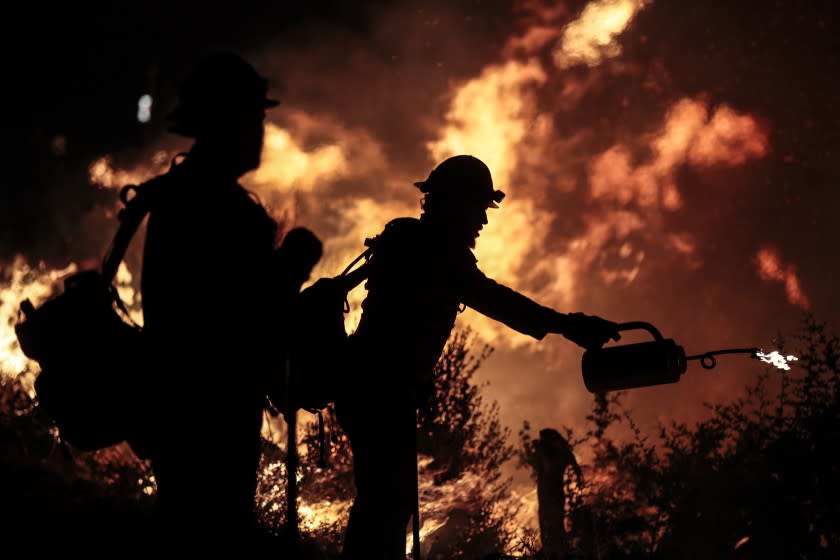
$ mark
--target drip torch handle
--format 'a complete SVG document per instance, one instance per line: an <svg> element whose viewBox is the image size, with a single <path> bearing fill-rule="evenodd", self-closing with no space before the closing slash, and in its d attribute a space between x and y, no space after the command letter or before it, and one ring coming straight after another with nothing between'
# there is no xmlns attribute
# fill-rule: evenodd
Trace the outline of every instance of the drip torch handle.
<svg viewBox="0 0 840 560"><path fill-rule="evenodd" d="M634 322L619 323L616 330L620 331L640 329L646 330L658 341L662 341L664 338L655 326L647 322L639 321L632 321Z"/></svg>

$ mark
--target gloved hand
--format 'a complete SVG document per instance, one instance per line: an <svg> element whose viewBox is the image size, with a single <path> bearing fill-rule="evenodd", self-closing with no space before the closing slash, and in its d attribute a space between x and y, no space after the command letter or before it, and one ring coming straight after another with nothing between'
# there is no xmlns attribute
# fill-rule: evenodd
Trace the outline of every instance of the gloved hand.
<svg viewBox="0 0 840 560"><path fill-rule="evenodd" d="M582 313L571 313L564 316L561 329L559 331L564 337L587 350L600 348L611 339L617 341L621 339L616 323L594 316L589 316Z"/></svg>

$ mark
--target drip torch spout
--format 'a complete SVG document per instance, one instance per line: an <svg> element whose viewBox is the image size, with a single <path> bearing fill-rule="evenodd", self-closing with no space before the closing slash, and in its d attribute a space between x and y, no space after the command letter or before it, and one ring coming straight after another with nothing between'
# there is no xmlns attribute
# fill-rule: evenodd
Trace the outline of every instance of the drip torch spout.
<svg viewBox="0 0 840 560"><path fill-rule="evenodd" d="M761 349L753 347L754 348L737 348L712 351L686 357L686 360L700 360L701 366L705 369L713 369L716 365L716 360L714 356L726 354L750 354L752 358L757 358Z"/></svg>

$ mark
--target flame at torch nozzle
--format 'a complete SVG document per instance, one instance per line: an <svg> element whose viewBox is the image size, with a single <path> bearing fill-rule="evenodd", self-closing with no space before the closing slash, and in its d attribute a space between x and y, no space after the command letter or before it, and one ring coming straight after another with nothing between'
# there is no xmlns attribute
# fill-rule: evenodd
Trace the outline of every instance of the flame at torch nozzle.
<svg viewBox="0 0 840 560"><path fill-rule="evenodd" d="M755 357L764 362L772 365L782 370L791 370L789 362L798 361L798 357L791 355L784 356L777 351L773 351L768 354L763 353L763 351L759 351L755 353Z"/></svg>

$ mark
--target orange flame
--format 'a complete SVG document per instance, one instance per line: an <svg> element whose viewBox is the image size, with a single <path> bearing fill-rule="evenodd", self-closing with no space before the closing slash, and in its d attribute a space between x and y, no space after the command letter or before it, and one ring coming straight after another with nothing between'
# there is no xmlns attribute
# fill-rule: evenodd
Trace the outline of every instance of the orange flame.
<svg viewBox="0 0 840 560"><path fill-rule="evenodd" d="M802 290L795 266L790 264L783 264L780 256L777 250L771 247L767 246L761 248L756 255L754 261L757 266L760 278L764 280L780 282L784 284L787 298L790 303L796 305L805 310L809 309L809 300Z"/></svg>
<svg viewBox="0 0 840 560"><path fill-rule="evenodd" d="M750 541L750 536L748 535L743 537L736 542L734 548L736 550L745 545Z"/></svg>
<svg viewBox="0 0 840 560"><path fill-rule="evenodd" d="M427 144L430 154L436 162L457 154L471 154L483 160L489 167L496 183L506 188L516 164L515 147L525 136L530 124L536 116L535 101L529 87L546 81L547 77L538 61L533 59L525 63L513 61L486 67L478 77L462 85L455 94L446 117L446 124L440 132L440 138Z"/></svg>
<svg viewBox="0 0 840 560"><path fill-rule="evenodd" d="M295 188L308 191L319 185L327 177L346 174L348 166L347 159L338 146L334 145L319 146L311 153L304 152L294 141L289 132L267 122L265 129L265 139L262 164L255 172L253 179L254 183L272 183L277 188L284 190Z"/></svg>
<svg viewBox="0 0 840 560"><path fill-rule="evenodd" d="M748 115L740 115L728 106L721 106L714 114L707 124L699 130L689 151L688 158L691 163L700 166L709 166L717 164L725 164L731 166L739 165L750 159L763 157L768 152L768 143L766 134L762 131L755 120Z"/></svg>
<svg viewBox="0 0 840 560"><path fill-rule="evenodd" d="M16 377L28 371L38 372L37 364L28 359L21 350L13 327L18 321L20 304L28 298L36 308L58 289L58 282L68 275L76 272L77 267L73 262L64 269L48 270L42 265L33 269L21 256L17 256L10 265L8 274L2 275L10 280L0 282L0 376Z"/></svg>
<svg viewBox="0 0 840 560"><path fill-rule="evenodd" d="M379 144L365 132L348 129L327 119L318 119L304 112L291 110L286 113L287 126L282 128L270 122L266 123L264 145L261 165L246 182L263 189L282 192L296 191L311 192L325 186L336 180L353 176L360 176L382 165L383 158ZM318 142L310 146L312 138L318 138Z"/></svg>
<svg viewBox="0 0 840 560"><path fill-rule="evenodd" d="M706 102L685 98L675 103L668 112L662 127L647 143L652 153L651 159L637 166L633 165L630 147L619 143L596 157L590 165L590 192L593 199L613 201L625 206L634 203L644 209L661 208L672 212L682 207L682 198L677 188L675 178L679 166L687 163L698 166L724 165L731 166L739 165L748 159L764 157L768 148L767 135L750 115L736 113L727 106L718 107L710 118Z"/></svg>
<svg viewBox="0 0 840 560"><path fill-rule="evenodd" d="M337 229L331 236L324 241L324 256L313 271L312 277L313 281L321 277L328 277L337 275L365 249L364 240L380 233L384 224L397 217L415 214L417 208L398 201L379 201L372 198L361 197L353 200L338 201L332 204L332 208L339 215ZM366 296L363 282L348 294L350 312L345 315L345 328L350 332L354 331L361 317L361 303Z"/></svg>
<svg viewBox="0 0 840 560"><path fill-rule="evenodd" d="M128 312L128 319L138 325L142 326L143 322L142 305L141 294L135 290L133 283L133 276L125 262L121 262L113 282L114 286L117 290L118 295L125 305Z"/></svg>
<svg viewBox="0 0 840 560"><path fill-rule="evenodd" d="M496 184L509 193L515 187L509 183L518 163L516 147L525 137L537 117L533 87L545 82L547 77L538 61L533 59L525 63L513 61L486 67L478 77L463 84L455 93L438 139L427 144L431 156L437 162L459 153L473 154L483 160L491 170ZM476 255L483 270L492 277L502 282L511 282L520 275L529 247L548 236L552 214L536 207L530 199L511 199L503 205L504 221L491 217L477 244ZM464 317L485 340L493 341L501 337L515 345L531 343L529 338L515 333L511 333L494 322L473 312Z"/></svg>
<svg viewBox="0 0 840 560"><path fill-rule="evenodd" d="M463 473L459 478L440 484L435 483L435 472L429 468L433 459L422 456L417 459L420 472L419 485L422 552L427 556L438 536L437 532L447 525L453 512L470 508L481 501L485 502L492 496L496 488L488 484L483 476L469 471ZM524 496L512 491L502 503L494 503L494 509L489 515L499 517L510 511L516 511L518 505L526 503L534 497L530 494ZM509 529L513 535L525 528L534 526L534 520L522 517L508 520ZM412 550L412 539L410 535L406 540L406 555Z"/></svg>
<svg viewBox="0 0 840 560"><path fill-rule="evenodd" d="M90 164L88 168L90 183L109 189L120 189L124 186L132 184L136 185L148 180L165 171L169 156L168 151L158 150L151 159L151 163L138 165L131 169L123 169L114 166L112 157L108 155L101 157Z"/></svg>
<svg viewBox="0 0 840 560"><path fill-rule="evenodd" d="M645 0L596 0L587 4L579 16L565 27L559 46L554 53L555 64L560 68L566 68L578 64L584 64L588 66L596 66L608 58L613 58L621 54L621 48L615 39L629 24L641 8L646 4Z"/></svg>

